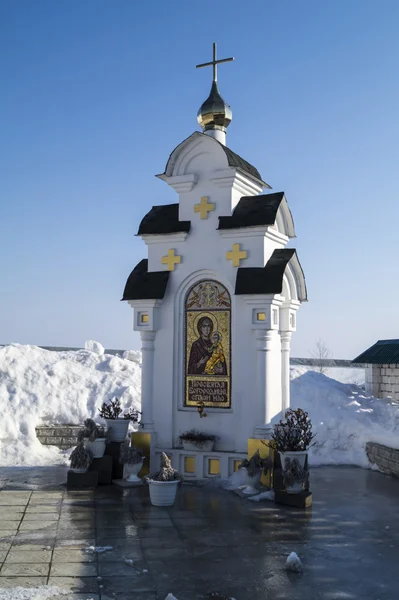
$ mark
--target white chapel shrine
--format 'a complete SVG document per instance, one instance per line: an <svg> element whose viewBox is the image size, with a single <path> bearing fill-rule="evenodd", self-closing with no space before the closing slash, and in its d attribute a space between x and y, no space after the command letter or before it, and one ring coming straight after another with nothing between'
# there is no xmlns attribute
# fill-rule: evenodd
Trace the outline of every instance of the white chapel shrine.
<svg viewBox="0 0 399 600"><path fill-rule="evenodd" d="M213 60L203 66L213 66L213 80L210 94L198 111L198 121L202 131L196 131L178 145L169 156L164 173L157 176L174 189L177 195L175 204L152 206L141 221L138 232L148 248L148 255L135 266L126 283L123 298L134 310L134 330L140 332L142 349L142 416L140 433L142 446L147 447L152 470L158 466L160 452L165 451L172 459L172 464L187 478L227 477L249 453L250 441L270 439L271 427L290 405L290 346L292 333L296 330L297 309L307 299L304 275L295 250L286 248L289 239L295 237L293 220L284 192L262 193L270 188L256 168L226 146L226 131L232 119L231 107L220 96L217 81L217 64L233 59L217 60L215 44ZM193 428L219 437L212 452L188 452L180 449L179 435Z"/></svg>

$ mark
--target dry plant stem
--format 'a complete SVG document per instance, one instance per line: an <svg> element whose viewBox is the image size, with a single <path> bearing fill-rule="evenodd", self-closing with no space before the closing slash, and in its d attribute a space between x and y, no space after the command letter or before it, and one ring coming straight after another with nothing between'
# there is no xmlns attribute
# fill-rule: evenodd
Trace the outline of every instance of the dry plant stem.
<svg viewBox="0 0 399 600"><path fill-rule="evenodd" d="M161 462L160 469L144 478L146 482L147 480L159 481L163 481L165 482L170 481L174 481L178 480L180 484L183 482L183 478L172 466L171 461L165 453L161 453Z"/></svg>

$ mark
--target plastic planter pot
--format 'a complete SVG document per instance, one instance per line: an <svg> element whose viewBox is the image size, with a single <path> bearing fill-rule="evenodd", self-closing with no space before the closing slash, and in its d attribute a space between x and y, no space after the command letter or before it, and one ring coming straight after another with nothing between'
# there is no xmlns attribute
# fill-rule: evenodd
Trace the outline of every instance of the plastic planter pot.
<svg viewBox="0 0 399 600"><path fill-rule="evenodd" d="M86 437L83 441L85 449L89 451L93 458L102 458L104 454L105 450L106 438L98 438L93 441L89 441Z"/></svg>
<svg viewBox="0 0 399 600"><path fill-rule="evenodd" d="M304 470L306 459L308 452L306 451L289 451L285 452L280 452L281 463L284 474L287 469L287 459L292 462L293 460L297 460L300 467ZM287 493L294 494L302 492L304 488L304 481L296 481L291 485L287 486L286 489Z"/></svg>
<svg viewBox="0 0 399 600"><path fill-rule="evenodd" d="M141 483L141 479L138 477L138 473L141 471L143 464L143 459L141 462L133 464L125 464L124 467L124 478L127 482L134 483Z"/></svg>
<svg viewBox="0 0 399 600"><path fill-rule="evenodd" d="M194 451L209 452L213 451L214 446L215 442L214 440L207 440L203 442L199 442L184 440L182 440L183 449L189 451Z"/></svg>
<svg viewBox="0 0 399 600"><path fill-rule="evenodd" d="M260 485L260 481L262 476L262 471L260 470L254 475L250 476L247 472L247 476L246 485L247 485L255 489L258 489ZM246 471L248 470L246 468L245 471Z"/></svg>
<svg viewBox="0 0 399 600"><path fill-rule="evenodd" d="M179 484L179 480L171 481L160 481L148 480L150 499L153 506L172 506L175 501L177 491L177 487Z"/></svg>
<svg viewBox="0 0 399 600"><path fill-rule="evenodd" d="M109 434L109 442L122 442L126 439L129 425L130 421L127 419L106 419L107 427Z"/></svg>

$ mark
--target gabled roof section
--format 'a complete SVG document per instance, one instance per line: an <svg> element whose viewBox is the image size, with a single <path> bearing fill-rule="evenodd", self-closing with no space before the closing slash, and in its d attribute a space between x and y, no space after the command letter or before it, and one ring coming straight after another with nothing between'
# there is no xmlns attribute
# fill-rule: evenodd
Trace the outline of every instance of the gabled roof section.
<svg viewBox="0 0 399 600"><path fill-rule="evenodd" d="M390 340L380 340L353 360L352 363L382 364L399 364L399 339L392 339Z"/></svg>
<svg viewBox="0 0 399 600"><path fill-rule="evenodd" d="M215 140L221 146L225 153L228 160L229 166L238 168L255 178L262 182L263 182L262 178L258 170L252 165L225 145L221 144L219 141Z"/></svg>
<svg viewBox="0 0 399 600"><path fill-rule="evenodd" d="M306 284L302 268L297 257L295 249L288 249L276 249L264 267L246 267L238 268L237 273L235 292L236 295L251 294L281 294L283 287L283 281L284 275L289 263L292 269L296 284L298 300L303 301L307 300Z"/></svg>
<svg viewBox="0 0 399 600"><path fill-rule="evenodd" d="M148 259L142 259L136 266L129 276L126 283L122 299L123 301L132 300L162 299L164 297L169 277L169 271L152 272L148 272Z"/></svg>
<svg viewBox="0 0 399 600"><path fill-rule="evenodd" d="M291 238L295 236L294 224L291 213L283 191L275 193L256 196L246 196L242 197L236 206L231 216L223 216L219 217L219 230L257 226L271 226L275 224L279 210L280 209L284 234Z"/></svg>
<svg viewBox="0 0 399 600"><path fill-rule="evenodd" d="M258 170L252 165L225 145L222 144L214 138L206 134L196 131L177 146L170 155L166 165L164 173L157 176L162 179L175 175L174 174L174 168L181 153L192 141L201 139L201 137L211 141L211 143L217 144L223 151L226 155L228 166L240 169L242 171L258 181L265 187L270 188L268 184L262 180L262 178Z"/></svg>
<svg viewBox="0 0 399 600"><path fill-rule="evenodd" d="M179 221L179 203L174 204L155 206L148 212L142 220L139 227L138 235L153 234L164 234L180 232L189 232L191 224L191 221Z"/></svg>

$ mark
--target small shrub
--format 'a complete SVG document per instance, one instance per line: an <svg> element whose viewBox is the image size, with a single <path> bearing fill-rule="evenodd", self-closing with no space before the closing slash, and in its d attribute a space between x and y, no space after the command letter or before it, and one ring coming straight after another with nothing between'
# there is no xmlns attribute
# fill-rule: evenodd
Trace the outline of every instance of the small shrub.
<svg viewBox="0 0 399 600"><path fill-rule="evenodd" d="M195 429L182 433L178 438L180 442L186 441L195 443L199 445L203 444L209 441L215 441L219 438L214 435L205 433Z"/></svg>
<svg viewBox="0 0 399 600"><path fill-rule="evenodd" d="M138 422L140 413L137 409L132 409L129 411L124 413L122 418L121 416L122 410L119 399L115 398L108 402L103 402L99 410L99 416L105 419L112 419L112 420L121 418L128 419L134 422Z"/></svg>
<svg viewBox="0 0 399 600"><path fill-rule="evenodd" d="M78 435L78 440L80 443L83 439L87 438L92 442L99 438L105 438L106 436L104 426L96 423L91 419L89 418L84 421L84 427L79 430Z"/></svg>
<svg viewBox="0 0 399 600"><path fill-rule="evenodd" d="M69 459L71 463L71 468L76 469L87 469L90 467L92 460L92 456L90 452L84 448L83 442L80 442L72 452Z"/></svg>
<svg viewBox="0 0 399 600"><path fill-rule="evenodd" d="M143 453L135 447L131 446L127 440L121 444L120 451L120 463L125 464L136 464L140 463L143 459Z"/></svg>
<svg viewBox="0 0 399 600"><path fill-rule="evenodd" d="M272 461L269 457L261 459L259 450L257 450L250 459L244 459L238 468L246 468L249 476L252 477L256 475L262 471L265 475L272 466Z"/></svg>
<svg viewBox="0 0 399 600"><path fill-rule="evenodd" d="M315 436L312 432L312 424L307 412L299 408L295 410L290 409L285 412L285 422L282 420L274 426L271 437L278 452L297 451L306 451L312 445L312 441Z"/></svg>

